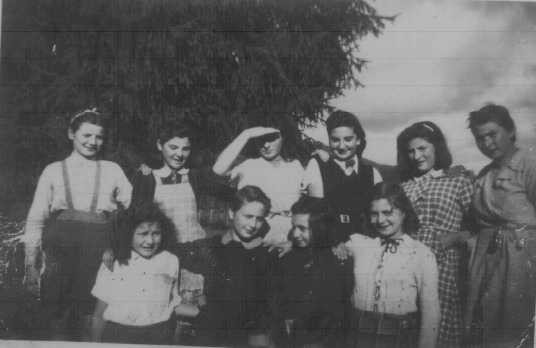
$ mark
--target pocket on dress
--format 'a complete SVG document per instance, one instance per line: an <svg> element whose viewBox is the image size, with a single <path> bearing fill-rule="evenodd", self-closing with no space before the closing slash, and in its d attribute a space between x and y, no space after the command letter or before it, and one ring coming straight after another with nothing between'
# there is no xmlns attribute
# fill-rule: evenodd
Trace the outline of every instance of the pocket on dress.
<svg viewBox="0 0 536 348"><path fill-rule="evenodd" d="M517 181L513 173L501 173L493 180L493 188L499 190L511 193L515 193L524 192L524 187L521 183Z"/></svg>

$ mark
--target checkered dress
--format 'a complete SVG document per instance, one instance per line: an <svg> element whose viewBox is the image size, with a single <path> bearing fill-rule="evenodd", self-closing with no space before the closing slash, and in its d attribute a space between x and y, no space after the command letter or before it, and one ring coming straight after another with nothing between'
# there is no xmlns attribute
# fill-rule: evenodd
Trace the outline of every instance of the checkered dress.
<svg viewBox="0 0 536 348"><path fill-rule="evenodd" d="M470 206L473 190L471 179L464 175L451 176L445 174L441 171L432 171L423 176L403 183L402 187L411 201L420 221L421 227L413 237L419 240L432 249L437 258L439 278L438 283L441 314L438 341L440 347L455 347L459 346L463 330L460 285L459 279L460 250L456 247L445 249L440 242L440 236L446 233L455 233L460 232L462 219Z"/></svg>

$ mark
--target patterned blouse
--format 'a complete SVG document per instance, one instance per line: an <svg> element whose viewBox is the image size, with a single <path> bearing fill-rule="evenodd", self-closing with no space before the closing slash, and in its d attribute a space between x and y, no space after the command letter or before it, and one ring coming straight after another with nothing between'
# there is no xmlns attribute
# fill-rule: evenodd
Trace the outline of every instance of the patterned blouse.
<svg viewBox="0 0 536 348"><path fill-rule="evenodd" d="M469 210L473 193L473 186L470 178L465 175L461 175L451 176L446 174L441 170L433 170L420 177L405 182L401 185L412 203L414 209L418 216L421 227L415 237L431 248L439 259L443 258L445 251L442 246L439 238L443 233L461 232L461 224L463 217Z"/></svg>

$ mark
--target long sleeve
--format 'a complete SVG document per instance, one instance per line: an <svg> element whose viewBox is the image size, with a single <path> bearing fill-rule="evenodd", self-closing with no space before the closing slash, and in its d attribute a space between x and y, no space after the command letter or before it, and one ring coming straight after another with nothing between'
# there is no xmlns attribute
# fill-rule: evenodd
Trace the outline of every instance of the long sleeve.
<svg viewBox="0 0 536 348"><path fill-rule="evenodd" d="M308 196L320 198L324 198L324 189L319 165L318 163L319 159L312 158L307 165L303 175L302 188Z"/></svg>
<svg viewBox="0 0 536 348"><path fill-rule="evenodd" d="M133 188L132 191L131 205L135 207L141 205L145 203L152 202L154 198L155 185L154 176L150 174L144 175L140 170L132 177L132 184Z"/></svg>
<svg viewBox="0 0 536 348"><path fill-rule="evenodd" d="M211 251L214 246L211 244L215 242L214 238L219 238L218 236L213 238L207 238L185 243L177 243L169 248L170 252L176 255L179 259L182 267L192 272L201 274L207 276L214 276L209 273L215 269L216 261L212 251Z"/></svg>
<svg viewBox="0 0 536 348"><path fill-rule="evenodd" d="M52 165L48 165L45 169L39 179L31 207L28 214L25 228L24 241L27 247L37 247L41 246L41 241L43 229L46 221L50 215L53 194L52 173Z"/></svg>
<svg viewBox="0 0 536 348"><path fill-rule="evenodd" d="M524 176L523 174L525 188L527 193L528 199L535 208L536 206L536 157L533 152L529 152L530 156L528 154L525 160Z"/></svg>
<svg viewBox="0 0 536 348"><path fill-rule="evenodd" d="M117 176L115 184L115 188L114 197L117 203L121 205L125 209L129 207L131 202L132 192L132 186L120 166L114 163L117 172Z"/></svg>
<svg viewBox="0 0 536 348"><path fill-rule="evenodd" d="M419 304L421 315L421 324L419 342L419 348L431 348L435 347L437 338L440 319L440 311L438 293L438 272L436 260L434 254L426 248L423 253L420 264L421 268L418 274L419 290L418 294L419 298Z"/></svg>

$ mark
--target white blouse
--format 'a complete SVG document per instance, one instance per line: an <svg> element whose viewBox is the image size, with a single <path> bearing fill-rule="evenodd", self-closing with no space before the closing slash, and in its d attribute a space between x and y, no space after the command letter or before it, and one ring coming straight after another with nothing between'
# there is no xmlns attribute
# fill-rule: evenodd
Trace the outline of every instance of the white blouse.
<svg viewBox="0 0 536 348"><path fill-rule="evenodd" d="M231 180L238 180L238 189L248 185L253 185L259 187L270 198L272 206L272 211L277 212L286 211L290 210L291 206L299 199L301 193L300 188L304 170L299 161L295 160L289 162L285 161L280 161L275 164L260 157L259 158L246 160L232 169L231 174Z"/></svg>
<svg viewBox="0 0 536 348"><path fill-rule="evenodd" d="M422 300L431 301L438 301L438 274L435 256L428 247L404 234L394 253L388 250L384 252L385 247L381 245L380 238L371 238L355 233L346 244L347 248L351 251L354 262L354 268L355 286L352 299L354 307L360 310L402 315L418 311Z"/></svg>
<svg viewBox="0 0 536 348"><path fill-rule="evenodd" d="M92 295L108 304L103 314L104 319L120 324L134 326L144 326L156 324L168 320L176 306L180 304L181 300L178 294L177 284L179 271L179 261L176 256L166 251L162 251L151 258L146 259L133 251L127 265L120 265L116 260L112 271L102 264L98 272L95 284L92 290Z"/></svg>
<svg viewBox="0 0 536 348"><path fill-rule="evenodd" d="M44 170L39 179L32 204L28 214L25 230L25 242L29 245L40 246L43 228L46 220L52 212L67 209L65 186L62 170L62 162L58 161L48 165ZM131 199L132 187L120 166L113 162L107 161L99 161L101 166L100 186L96 208L97 212L107 211L111 212L116 210L119 203L127 209ZM95 184L96 162L85 158L75 152L65 159L71 190L73 209L89 212Z"/></svg>

